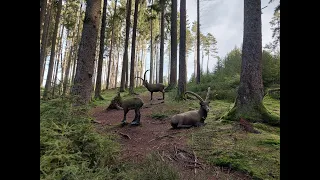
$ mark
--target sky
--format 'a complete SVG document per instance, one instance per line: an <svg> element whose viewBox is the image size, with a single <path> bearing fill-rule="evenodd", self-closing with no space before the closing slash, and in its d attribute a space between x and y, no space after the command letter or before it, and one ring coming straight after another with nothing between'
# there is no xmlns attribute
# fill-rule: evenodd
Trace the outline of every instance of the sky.
<svg viewBox="0 0 320 180"><path fill-rule="evenodd" d="M243 0L200 0L200 32L204 34L210 33L216 38L217 42L218 56L221 57L225 57L227 53L236 47L240 47L242 43L243 39L243 20L244 13L243 8L244 4ZM268 5L269 0L261 0L261 8L268 6L262 10L262 46L272 41L272 32L271 27L269 23L273 16L274 10L277 4L279 4L279 0L275 1ZM196 5L197 0L186 0L187 16L191 25L193 21L197 21L197 16L196 12L197 3ZM193 52L188 55L187 66L187 74L188 80L190 79L192 74L194 71L194 56ZM209 70L212 71L217 62L217 58L209 57ZM167 76L168 66L168 55L165 55L164 66L164 75ZM146 66L149 70L150 65L149 64L150 55L148 53L147 57ZM205 55L204 62L205 70L207 65L207 58ZM180 1L178 0L178 13ZM201 59L202 54L200 54Z"/></svg>
<svg viewBox="0 0 320 180"><path fill-rule="evenodd" d="M217 42L218 56L223 57L235 47L240 47L242 43L243 39L243 0L200 0L200 32L204 34L210 33L216 38ZM262 10L262 46L272 41L272 32L271 27L269 23L273 16L274 10L277 4L279 4L279 0L277 0L270 4L268 4L269 0L261 0L261 8L268 6ZM191 25L193 21L197 20L196 8L196 4L197 0L186 0L187 16ZM187 81L191 78L192 73L194 72L194 54L193 52L188 55L187 64ZM167 78L168 70L168 56L166 53L164 56L164 78ZM211 57L209 59L209 68L212 72L217 61L215 58ZM146 55L146 60L145 69L149 69L150 54L148 52ZM207 64L207 57L205 57L203 66L206 68ZM118 76L121 77L121 64L119 67L119 72ZM179 9L180 0L176 0L178 1L178 13ZM149 82L149 71L146 76ZM46 79L46 71L45 73L44 79ZM200 59L202 55L201 53Z"/></svg>

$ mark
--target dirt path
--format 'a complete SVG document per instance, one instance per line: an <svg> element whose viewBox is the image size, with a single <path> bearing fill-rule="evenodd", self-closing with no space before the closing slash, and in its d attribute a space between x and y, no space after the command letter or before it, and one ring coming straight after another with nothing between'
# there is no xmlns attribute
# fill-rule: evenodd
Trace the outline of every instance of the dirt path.
<svg viewBox="0 0 320 180"><path fill-rule="evenodd" d="M155 111L163 106L163 103L161 104L152 105L148 108L141 109L141 115L140 126L130 126L130 124L123 127L119 126L123 116L123 111L119 110L112 110L107 112L106 109L107 105L104 107L98 107L93 109L93 115L96 121L99 122L98 127L109 126L108 130L120 135L119 143L122 145L121 158L122 161L126 161L141 162L149 153L154 152L160 156L162 160L168 162L178 169L181 179L185 180L192 179L211 179L209 180L218 179L251 179L244 174L239 172L231 171L227 168L223 169L205 164L204 161L198 158L187 144L187 136L193 131L200 130L195 128L174 130L172 129L168 119L160 120L152 119L151 117L152 111ZM146 104L150 103L149 99L150 97L149 93L144 93L140 96ZM134 117L134 111L129 111L127 115L127 122L130 123ZM154 99L161 98L160 94L154 93ZM159 103L159 99L152 103Z"/></svg>

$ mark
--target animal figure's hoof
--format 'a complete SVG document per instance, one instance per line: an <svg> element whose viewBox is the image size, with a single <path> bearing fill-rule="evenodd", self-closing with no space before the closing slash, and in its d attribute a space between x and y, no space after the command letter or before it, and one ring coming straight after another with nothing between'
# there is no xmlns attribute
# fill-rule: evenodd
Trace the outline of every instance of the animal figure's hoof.
<svg viewBox="0 0 320 180"><path fill-rule="evenodd" d="M133 121L132 120L131 125L136 125L137 126L141 124L137 121Z"/></svg>
<svg viewBox="0 0 320 180"><path fill-rule="evenodd" d="M125 121L122 121L121 124L122 127L126 125L127 124L129 124Z"/></svg>

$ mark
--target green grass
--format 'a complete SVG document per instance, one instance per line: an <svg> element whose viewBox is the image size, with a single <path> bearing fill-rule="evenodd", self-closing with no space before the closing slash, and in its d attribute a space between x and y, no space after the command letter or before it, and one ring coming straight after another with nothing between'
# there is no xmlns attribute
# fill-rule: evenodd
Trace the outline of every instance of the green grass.
<svg viewBox="0 0 320 180"><path fill-rule="evenodd" d="M146 158L142 163L136 164L130 163L132 164L126 164L127 168L127 170L125 173L121 173L121 179L124 180L171 180L175 180L179 179L179 175L176 169L166 162L162 161L159 156L155 153L150 153L152 154L148 154Z"/></svg>
<svg viewBox="0 0 320 180"><path fill-rule="evenodd" d="M251 175L255 179L280 179L280 128L260 123L253 124L255 129L256 129L262 133L260 134L247 133L238 129L234 125L238 122L228 121L220 121L219 118L226 113L233 107L234 103L228 101L218 100L212 100L210 104L210 111L206 120L207 125L201 128L197 128L189 136L188 143L202 159L206 160L209 164L221 166L231 167L232 169L242 171ZM196 100L188 100L186 101L177 103L172 101L167 101L165 105L170 109L174 109L183 112L193 109L199 109L199 102ZM267 109L273 113L280 115L280 101L266 96L264 100L264 104Z"/></svg>
<svg viewBox="0 0 320 180"><path fill-rule="evenodd" d="M270 112L275 114L279 116L280 116L280 100L275 99L270 97L271 96L266 95L268 96L265 96L264 101L263 101L265 106Z"/></svg>
<svg viewBox="0 0 320 180"><path fill-rule="evenodd" d="M111 100L116 94L117 90L108 90L101 93L105 100L97 101L93 101L89 107L82 107L81 110L72 108L69 102L59 99L55 99L48 101L41 101L40 108L40 179L91 179L95 180L102 179L122 179L126 180L133 179L178 179L178 174L174 168L167 164L161 161L157 155L149 155L147 159L140 164L120 163L117 159L120 146L115 141L115 136L108 134L101 134L96 132L90 122L91 120L87 110L93 106L108 106ZM206 120L207 125L201 128L198 128L189 135L189 144L196 152L199 157L214 165L225 166L248 173L253 177L257 179L280 179L280 128L260 123L253 124L256 129L262 134L252 134L239 131L232 125L237 122L224 121L220 121L216 118L220 117L233 107L233 103L221 100L212 100L210 104L211 109ZM177 92L166 93L166 102L152 112L151 116L155 118L166 118L178 113L199 108L199 100L189 100L177 102L170 99ZM266 96L264 99L264 104L267 109L275 114L280 115L280 101ZM140 87L135 92L149 94L144 87ZM122 97L126 98L130 97L127 92L122 92Z"/></svg>
<svg viewBox="0 0 320 180"><path fill-rule="evenodd" d="M225 166L248 173L254 178L259 179L280 179L280 127L275 127L260 123L255 123L254 126L262 134L254 134L236 130L234 122L218 121L214 118L227 112L233 105L233 103L228 103L221 101L213 101L211 106L212 108L211 112L206 120L207 124L204 128L194 132L191 136L189 141L191 145L198 153L201 157L207 160L207 162L214 165ZM264 99L264 103L267 109L279 115L280 101L268 97Z"/></svg>
<svg viewBox="0 0 320 180"><path fill-rule="evenodd" d="M72 107L70 100L57 98L49 101L41 101L40 108L40 179L44 180L59 179L66 179L70 180L77 179L90 179L94 180L107 179L112 179L113 172L111 172L117 161L118 153L120 149L120 145L116 143L113 136L109 134L102 135L96 132L91 122L91 118L88 113L89 107Z"/></svg>

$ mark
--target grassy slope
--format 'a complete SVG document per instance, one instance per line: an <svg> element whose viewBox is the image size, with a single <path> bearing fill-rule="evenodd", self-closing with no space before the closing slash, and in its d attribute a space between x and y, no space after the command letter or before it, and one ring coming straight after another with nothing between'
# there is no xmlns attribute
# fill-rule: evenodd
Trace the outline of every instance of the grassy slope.
<svg viewBox="0 0 320 180"><path fill-rule="evenodd" d="M190 135L190 146L196 151L197 155L204 159L209 163L222 166L226 166L249 173L254 177L258 179L280 179L280 128L261 124L254 124L254 127L262 133L260 134L252 134L236 130L232 124L236 122L222 122L215 119L226 112L232 107L233 103L217 100L211 102L211 109L206 121L207 125L204 127L195 129ZM176 95L173 91L172 93L166 93L166 102L161 107L152 113L153 118L164 118L185 111L199 108L199 102L196 100L188 100L184 102L174 102L169 99ZM153 161L150 155L150 159L146 160L144 168L138 174L135 170L137 165L126 164L116 165L119 171L110 173L118 178L123 179L131 179L137 177L143 178L154 167L160 167L152 165L157 163L157 161ZM111 100L116 94L116 90L109 90L102 93L105 100L101 101L94 101L90 106L102 106L107 107ZM267 96L264 100L264 104L271 112L280 115L280 101L272 99ZM174 179L176 173L168 170L167 165L162 165L161 172L158 178L165 177L169 179ZM135 92L148 94L144 88L138 88ZM128 93L121 93L124 98L128 97Z"/></svg>
<svg viewBox="0 0 320 180"><path fill-rule="evenodd" d="M210 103L211 109L206 120L207 124L205 127L197 129L189 136L189 145L204 159L209 163L216 165L230 167L233 169L249 173L253 177L256 179L280 179L280 128L259 123L255 123L254 126L262 134L254 134L241 131L234 126L236 122L221 121L216 119L233 107L233 103L219 100L215 100ZM167 117L177 113L183 112L194 109L198 109L199 105L197 100L189 100L182 103L171 101L170 98L174 97L175 93L168 93L169 98L167 98L166 102L161 108L154 111L151 115L155 118ZM264 100L264 104L269 111L280 116L280 101L266 96Z"/></svg>
<svg viewBox="0 0 320 180"><path fill-rule="evenodd" d="M206 121L207 125L193 133L191 136L190 144L202 158L206 159L210 163L217 165L231 167L231 168L247 172L255 178L260 179L280 179L280 128L258 123L254 124L254 127L262 134L255 134L239 131L233 124L237 122L227 122L214 120L215 118L226 112L234 105L223 101L213 101L211 104L212 109ZM267 97L263 101L267 109L275 114L280 115L280 101Z"/></svg>

